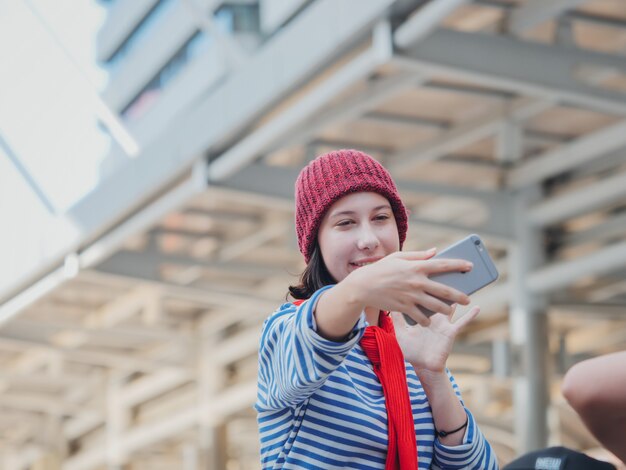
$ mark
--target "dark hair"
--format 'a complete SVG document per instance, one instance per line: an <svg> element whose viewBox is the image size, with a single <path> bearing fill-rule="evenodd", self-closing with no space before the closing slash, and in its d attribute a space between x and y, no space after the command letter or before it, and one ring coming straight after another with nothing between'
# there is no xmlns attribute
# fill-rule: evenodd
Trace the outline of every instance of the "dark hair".
<svg viewBox="0 0 626 470"><path fill-rule="evenodd" d="M309 299L316 291L325 286L333 284L337 282L331 275L326 267L320 250L319 245L316 241L308 263L300 277L300 284L289 287L289 294L296 299Z"/></svg>

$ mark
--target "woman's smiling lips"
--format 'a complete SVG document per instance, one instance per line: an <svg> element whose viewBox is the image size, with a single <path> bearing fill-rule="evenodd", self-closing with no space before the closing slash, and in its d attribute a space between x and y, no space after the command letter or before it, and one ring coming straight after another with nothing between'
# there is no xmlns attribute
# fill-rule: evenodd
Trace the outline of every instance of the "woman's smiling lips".
<svg viewBox="0 0 626 470"><path fill-rule="evenodd" d="M373 258L367 258L352 262L349 263L351 267L356 268L362 267L373 263L383 258L381 257L375 257Z"/></svg>

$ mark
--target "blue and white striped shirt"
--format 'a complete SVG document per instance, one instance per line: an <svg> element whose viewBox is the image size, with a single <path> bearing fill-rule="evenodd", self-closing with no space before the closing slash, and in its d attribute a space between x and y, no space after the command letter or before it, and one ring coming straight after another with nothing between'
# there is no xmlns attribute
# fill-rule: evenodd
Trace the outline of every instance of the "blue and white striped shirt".
<svg viewBox="0 0 626 470"><path fill-rule="evenodd" d="M284 304L266 320L263 327L259 355L258 397L255 406L257 410L261 444L262 469L324 469L347 468L366 470L380 470L385 468L388 438L386 406L382 388L369 360L359 344L367 324L363 314L346 342L336 342L325 339L317 334L313 310L319 296L328 286L318 291L307 301L298 307L291 303ZM407 380L414 419L420 469L481 469L494 470L498 468L496 456L477 426L470 412L466 410L469 419L462 445L452 447L445 446L436 440L432 413L424 391L411 365L406 361ZM454 379L450 376L455 392L461 397Z"/></svg>

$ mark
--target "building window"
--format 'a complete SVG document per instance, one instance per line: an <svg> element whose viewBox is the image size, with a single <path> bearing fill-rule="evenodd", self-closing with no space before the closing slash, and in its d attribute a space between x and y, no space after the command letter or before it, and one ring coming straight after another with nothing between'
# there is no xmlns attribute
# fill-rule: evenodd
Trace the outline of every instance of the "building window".
<svg viewBox="0 0 626 470"><path fill-rule="evenodd" d="M226 3L218 8L215 14L217 19L221 16L228 18L231 23L230 27L230 31L237 33L249 32L258 33L260 30L259 4L232 4Z"/></svg>
<svg viewBox="0 0 626 470"><path fill-rule="evenodd" d="M156 24L169 14L169 13L176 4L176 0L159 0L148 12L126 39L114 53L105 62L106 67L112 71L119 66L137 44L153 29Z"/></svg>
<svg viewBox="0 0 626 470"><path fill-rule="evenodd" d="M121 115L124 120L135 120L144 114L153 104L157 99L163 90L185 67L189 62L209 48L211 42L209 37L200 31L197 31L181 48L159 71L133 100L121 111Z"/></svg>
<svg viewBox="0 0 626 470"><path fill-rule="evenodd" d="M139 93L121 112L122 118L127 121L136 120L146 113L157 100L165 87L169 85L190 62L213 46L214 38L198 29L192 36L168 61ZM258 5L231 5L227 4L221 6L213 15L218 28L226 34L235 36L239 33L250 32L258 32L259 26Z"/></svg>

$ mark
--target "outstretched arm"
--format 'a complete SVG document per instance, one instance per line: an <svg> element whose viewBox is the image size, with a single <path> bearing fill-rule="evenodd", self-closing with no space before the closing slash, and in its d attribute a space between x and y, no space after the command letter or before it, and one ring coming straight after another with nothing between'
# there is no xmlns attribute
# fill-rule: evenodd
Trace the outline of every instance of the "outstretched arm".
<svg viewBox="0 0 626 470"><path fill-rule="evenodd" d="M563 395L580 416L593 435L609 450L626 463L626 351L595 358L578 363L569 370L565 376L562 386Z"/></svg>
<svg viewBox="0 0 626 470"><path fill-rule="evenodd" d="M340 342L335 342L324 338L317 333L313 311L318 298L326 291L333 290L331 285L317 291L309 300L298 306L292 303L285 304L276 312L269 317L264 324L259 348L258 395L256 407L258 411L278 410L296 406L301 403L322 386L327 378L342 362L361 337L365 328L365 318L356 319L351 336Z"/></svg>

